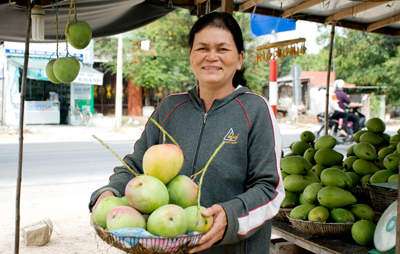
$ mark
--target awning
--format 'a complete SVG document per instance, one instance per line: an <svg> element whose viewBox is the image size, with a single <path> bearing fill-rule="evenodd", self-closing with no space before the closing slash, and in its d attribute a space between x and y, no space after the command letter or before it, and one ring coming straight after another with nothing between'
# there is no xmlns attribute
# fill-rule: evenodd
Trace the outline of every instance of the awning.
<svg viewBox="0 0 400 254"><path fill-rule="evenodd" d="M103 85L103 73L96 70L88 66L84 65L80 62L80 71L76 79L72 83L86 84L97 85ZM49 81L46 74L46 66L49 61L49 58L30 57L28 63L28 69L27 78L31 79L40 80L45 80ZM8 56L7 59L13 64L22 69L24 65L24 57L12 56Z"/></svg>

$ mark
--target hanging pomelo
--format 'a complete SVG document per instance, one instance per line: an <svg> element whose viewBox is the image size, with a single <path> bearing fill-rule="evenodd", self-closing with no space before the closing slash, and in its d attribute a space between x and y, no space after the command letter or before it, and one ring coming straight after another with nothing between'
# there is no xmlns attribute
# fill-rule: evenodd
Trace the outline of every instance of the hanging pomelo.
<svg viewBox="0 0 400 254"><path fill-rule="evenodd" d="M54 62L58 59L54 59L50 61L49 61L47 65L46 66L46 74L49 80L55 84L58 84L62 82L56 78L54 74L53 68Z"/></svg>
<svg viewBox="0 0 400 254"><path fill-rule="evenodd" d="M82 49L86 48L89 44L92 37L92 31L90 26L87 22L83 21L75 21L71 23L70 23L66 31L66 37L71 46L77 49Z"/></svg>
<svg viewBox="0 0 400 254"><path fill-rule="evenodd" d="M64 83L70 83L74 80L75 80L79 73L80 67L79 61L74 57L64 57L58 59L54 62L53 69L54 74L57 79Z"/></svg>

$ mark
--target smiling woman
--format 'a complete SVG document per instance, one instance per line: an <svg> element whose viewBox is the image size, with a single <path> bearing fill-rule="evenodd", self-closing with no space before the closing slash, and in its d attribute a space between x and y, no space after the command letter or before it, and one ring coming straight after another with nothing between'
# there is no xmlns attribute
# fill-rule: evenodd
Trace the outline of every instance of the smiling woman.
<svg viewBox="0 0 400 254"><path fill-rule="evenodd" d="M244 54L242 32L237 22L230 14L213 12L203 16L196 21L189 34L189 43L190 65L200 84L187 92L168 96L162 100L151 116L177 141L186 159L178 175L193 176L207 165L207 172L202 183L200 204L206 208L201 214L205 217L213 216L213 224L210 230L200 238L198 245L188 252L198 252L210 254L248 254L269 252L269 239L271 235L271 220L278 212L285 195L280 170L280 163L282 151L282 141L277 123L272 109L266 100L246 87L246 81L241 70ZM156 125L149 122L140 139L136 142L133 153L125 156L124 161L139 174L143 174L143 156L150 147L165 142L163 134ZM108 196L124 196L127 184L134 176L126 167L116 167L108 185L104 186L93 193L88 208L93 212L101 200ZM208 161L222 141L226 143L209 164ZM167 138L168 143L173 142Z"/></svg>

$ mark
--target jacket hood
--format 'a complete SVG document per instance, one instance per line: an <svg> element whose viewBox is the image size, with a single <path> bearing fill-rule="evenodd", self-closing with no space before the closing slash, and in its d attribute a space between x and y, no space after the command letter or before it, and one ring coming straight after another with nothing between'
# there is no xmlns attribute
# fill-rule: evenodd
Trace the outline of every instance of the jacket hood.
<svg viewBox="0 0 400 254"><path fill-rule="evenodd" d="M225 97L220 99L217 99L214 101L209 113L216 110L225 105L234 99L243 94L246 92L251 92L251 90L247 87L243 87L242 85L242 87L235 89L232 93ZM202 100L198 95L196 91L196 86L188 91L188 93L192 102L194 103L195 107L202 111L204 111L204 105Z"/></svg>

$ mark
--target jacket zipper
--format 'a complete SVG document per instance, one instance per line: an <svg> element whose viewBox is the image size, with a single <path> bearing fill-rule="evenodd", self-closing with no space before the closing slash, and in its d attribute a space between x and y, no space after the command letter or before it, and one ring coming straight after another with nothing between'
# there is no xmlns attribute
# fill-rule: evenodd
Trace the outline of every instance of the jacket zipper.
<svg viewBox="0 0 400 254"><path fill-rule="evenodd" d="M203 122L200 134L199 136L198 145L196 149L195 158L194 156L194 161L193 165L194 165L192 168L192 174L193 176L196 172L195 167L197 160L199 149L203 133L206 121L208 115L207 111L205 114L204 112Z"/></svg>

